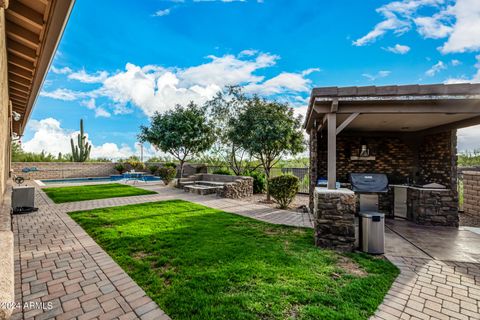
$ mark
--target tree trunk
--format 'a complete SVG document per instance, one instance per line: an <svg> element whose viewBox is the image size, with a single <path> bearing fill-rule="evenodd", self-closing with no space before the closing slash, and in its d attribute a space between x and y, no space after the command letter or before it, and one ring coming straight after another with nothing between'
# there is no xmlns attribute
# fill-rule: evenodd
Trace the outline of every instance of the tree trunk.
<svg viewBox="0 0 480 320"><path fill-rule="evenodd" d="M265 170L266 182L266 189L267 197L267 201L271 201L271 199L269 187L270 172L270 168L266 168Z"/></svg>
<svg viewBox="0 0 480 320"><path fill-rule="evenodd" d="M178 188L180 184L180 180L183 178L184 166L185 161L184 160L180 160L180 175L177 181L177 186Z"/></svg>

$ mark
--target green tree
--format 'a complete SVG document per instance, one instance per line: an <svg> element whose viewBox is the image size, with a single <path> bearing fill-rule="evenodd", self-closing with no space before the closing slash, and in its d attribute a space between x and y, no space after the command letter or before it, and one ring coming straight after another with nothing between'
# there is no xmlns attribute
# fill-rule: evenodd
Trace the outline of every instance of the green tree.
<svg viewBox="0 0 480 320"><path fill-rule="evenodd" d="M90 155L91 150L91 146L86 140L86 135L84 134L83 119L81 119L80 122L80 133L78 134L77 141L77 145L75 146L73 138L71 138L71 143L72 157L74 162L84 162L88 160Z"/></svg>
<svg viewBox="0 0 480 320"><path fill-rule="evenodd" d="M301 116L295 118L293 110L288 105L274 101L269 101L256 96L249 98L246 107L241 111L237 117L230 120L230 128L228 135L232 142L239 146L248 152L254 157L260 161L266 175L267 181L269 180L272 167L285 156L290 155L295 155L305 150L305 144L301 127ZM267 200L271 199L267 182Z"/></svg>
<svg viewBox="0 0 480 320"><path fill-rule="evenodd" d="M217 140L211 153L207 158L201 160L206 160L205 162L210 163L216 166L221 166L225 164L237 175L242 175L251 159L247 151L231 139L228 133L230 131L231 119L237 118L241 111L245 109L250 99L244 94L239 86L227 86L224 90L220 91L210 100L205 103L209 117L211 118L215 128L215 132Z"/></svg>
<svg viewBox="0 0 480 320"><path fill-rule="evenodd" d="M215 136L212 123L207 119L206 110L197 106L195 103L191 102L185 107L178 105L173 109L161 114L156 112L151 119L150 127L141 126L141 132L139 135L139 139L144 142L148 142L162 151L170 154L179 161L180 166L180 177L183 177L184 166L185 162L198 154L207 150L211 147L215 140Z"/></svg>

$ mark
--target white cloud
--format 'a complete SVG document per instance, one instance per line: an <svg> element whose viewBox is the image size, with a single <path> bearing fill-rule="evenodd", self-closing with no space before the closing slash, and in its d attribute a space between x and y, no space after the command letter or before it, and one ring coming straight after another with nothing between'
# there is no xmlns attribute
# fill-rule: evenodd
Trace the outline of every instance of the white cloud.
<svg viewBox="0 0 480 320"><path fill-rule="evenodd" d="M61 127L61 123L57 119L51 118L47 118L42 120L31 120L29 123L29 130L34 131L32 139L25 141L22 145L25 151L38 153L43 151L56 155L61 152L63 154L71 153L71 148L70 139L72 138L76 139L79 131L68 130ZM134 154L139 154L137 150L133 150L129 145L122 145L120 146L114 143L108 142L101 145L97 146L90 141L87 133L87 141L92 144L91 158L107 158L111 159L126 158ZM152 149L146 148L148 156L152 153Z"/></svg>
<svg viewBox="0 0 480 320"><path fill-rule="evenodd" d="M153 16L155 16L159 17L169 15L171 13L171 9L165 9L163 10L159 10L154 13Z"/></svg>
<svg viewBox="0 0 480 320"><path fill-rule="evenodd" d="M111 114L102 107L98 107L94 98L91 98L91 99L84 101L81 102L81 104L85 106L89 109L94 111L95 113L95 117L107 117L107 118L111 116Z"/></svg>
<svg viewBox="0 0 480 320"><path fill-rule="evenodd" d="M476 51L480 49L480 1L476 0L457 0L455 6L451 9L451 13L456 17L456 21L453 27L453 29L448 40L441 49L442 53L460 52L471 51Z"/></svg>
<svg viewBox="0 0 480 320"><path fill-rule="evenodd" d="M442 39L447 38L446 42L439 48L442 53L448 53L472 51L480 50L480 0L400 0L391 2L377 9L377 12L382 15L384 19L373 28L369 33L353 42L354 45L359 46L370 44L388 32L392 32L399 35L411 30L414 25L418 33L424 38ZM423 15L421 9L425 7L430 8L431 15Z"/></svg>
<svg viewBox="0 0 480 320"><path fill-rule="evenodd" d="M58 68L52 65L50 69L50 71L56 74L68 74L72 72L72 70L68 67Z"/></svg>
<svg viewBox="0 0 480 320"><path fill-rule="evenodd" d="M390 75L391 73L392 72L387 70L383 70L376 73L377 74L372 74L366 73L362 74L362 76L370 80L370 81L374 81L381 78L384 78Z"/></svg>
<svg viewBox="0 0 480 320"><path fill-rule="evenodd" d="M434 76L441 71L447 69L447 67L442 61L438 61L438 63L437 63L430 68L430 69L425 72L425 76L426 75L430 77L432 77Z"/></svg>
<svg viewBox="0 0 480 320"><path fill-rule="evenodd" d="M409 52L411 48L409 46L405 45L396 44L395 46L391 47L384 48L386 49L384 50L397 54L401 54L401 55L405 54Z"/></svg>
<svg viewBox="0 0 480 320"><path fill-rule="evenodd" d="M264 95L296 95L309 92L311 83L307 76L321 69L315 68L308 69L298 73L283 72L269 79L257 74L262 70L274 66L279 58L277 55L248 50L247 52L243 51L239 55L207 56L208 62L199 65L185 68L166 68L154 65L140 66L128 63L123 71L118 72L103 79L101 87L89 92L79 93L66 89L58 89L53 92L42 92L42 95L53 98L67 100L73 100L83 97L95 98L100 97L105 97L112 101L113 114L123 114L131 112L129 104L133 105L141 109L146 115L151 116L156 111L162 112L171 108L177 104L185 105L191 101L201 104L212 97L225 86L232 85L243 85L249 93L256 93ZM91 110L98 110L96 116L107 116L107 109L100 110L92 107ZM96 72L97 77L103 76L101 72ZM59 90L64 90L65 92L55 92ZM85 83L85 76L81 79ZM91 100L87 101L91 104Z"/></svg>
<svg viewBox="0 0 480 320"><path fill-rule="evenodd" d="M457 148L459 152L470 151L476 150L480 149L480 143L479 139L480 135L480 126L474 126L458 130L457 135L458 143Z"/></svg>
<svg viewBox="0 0 480 320"><path fill-rule="evenodd" d="M94 74L88 74L83 68L82 70L75 72L70 73L68 76L69 79L76 80L85 83L102 83L108 76L108 72L104 71L99 71Z"/></svg>
<svg viewBox="0 0 480 320"><path fill-rule="evenodd" d="M463 83L480 83L480 55L476 55L477 62L475 65L476 71L474 75L470 78L464 76L456 78L448 78L444 83L448 84Z"/></svg>
<svg viewBox="0 0 480 320"><path fill-rule="evenodd" d="M85 93L71 90L69 89L59 88L51 92L43 91L39 94L42 96L47 97L54 99L68 101L72 101L85 96L86 95Z"/></svg>
<svg viewBox="0 0 480 320"><path fill-rule="evenodd" d="M461 64L461 61L460 61L456 59L452 59L451 61L451 65L453 66L457 66Z"/></svg>

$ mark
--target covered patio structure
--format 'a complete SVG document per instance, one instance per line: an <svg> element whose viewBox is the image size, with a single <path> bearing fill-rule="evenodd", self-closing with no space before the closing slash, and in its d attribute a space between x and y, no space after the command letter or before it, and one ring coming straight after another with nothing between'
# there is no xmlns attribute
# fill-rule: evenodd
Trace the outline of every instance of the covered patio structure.
<svg viewBox="0 0 480 320"><path fill-rule="evenodd" d="M480 84L428 85L343 87L313 88L305 123L305 128L310 136L310 207L317 217L317 244L330 247L352 248L354 240L354 214L357 210L357 197L349 188L349 173L382 173L387 175L391 185L407 188L405 202L406 218L418 224L431 225L458 226L457 161L457 129L480 124ZM394 217L394 191L379 196L379 210L390 217ZM319 187L318 180L326 180L325 187ZM425 188L433 183L435 187Z"/></svg>

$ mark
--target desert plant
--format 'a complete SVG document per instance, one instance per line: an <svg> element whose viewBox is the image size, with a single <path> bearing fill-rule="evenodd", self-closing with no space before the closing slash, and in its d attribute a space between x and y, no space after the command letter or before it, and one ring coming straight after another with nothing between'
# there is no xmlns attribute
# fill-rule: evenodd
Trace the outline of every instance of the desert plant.
<svg viewBox="0 0 480 320"><path fill-rule="evenodd" d="M159 168L159 166L155 165L149 165L148 168L149 172L154 175L157 171Z"/></svg>
<svg viewBox="0 0 480 320"><path fill-rule="evenodd" d="M74 138L71 138L71 142L72 156L74 162L85 162L89 158L91 150L91 145L86 141L86 137L84 133L83 120L82 118L80 121L80 133L78 134L77 141L77 145L75 146L73 139Z"/></svg>
<svg viewBox="0 0 480 320"><path fill-rule="evenodd" d="M295 197L299 189L299 181L298 177L288 174L271 178L268 185L271 195L276 201L282 209L286 209L291 204Z"/></svg>
<svg viewBox="0 0 480 320"><path fill-rule="evenodd" d="M265 192L266 188L266 179L265 174L257 171L248 171L244 173L246 174L244 175L249 176L253 178L253 190L254 194L260 194Z"/></svg>
<svg viewBox="0 0 480 320"><path fill-rule="evenodd" d="M115 170L120 174L124 173L126 170L125 166L121 163L117 163L114 167Z"/></svg>
<svg viewBox="0 0 480 320"><path fill-rule="evenodd" d="M222 175L234 175L234 174L231 170L223 168L218 168L220 169L217 169L212 172L213 174Z"/></svg>
<svg viewBox="0 0 480 320"><path fill-rule="evenodd" d="M167 185L175 178L176 174L176 170L175 168L167 167L162 167L157 170L159 176L165 184L166 185Z"/></svg>

